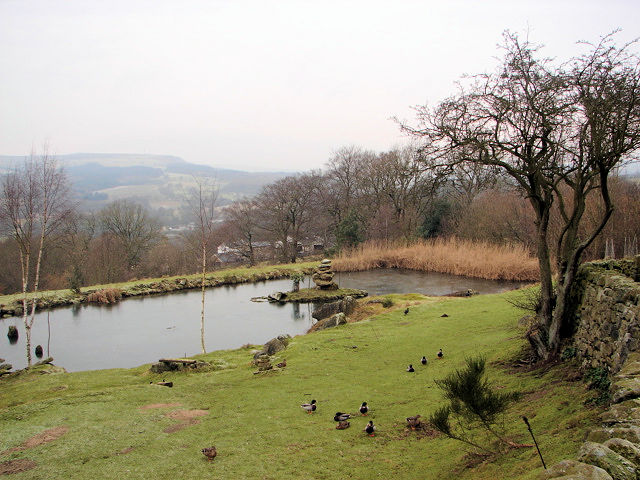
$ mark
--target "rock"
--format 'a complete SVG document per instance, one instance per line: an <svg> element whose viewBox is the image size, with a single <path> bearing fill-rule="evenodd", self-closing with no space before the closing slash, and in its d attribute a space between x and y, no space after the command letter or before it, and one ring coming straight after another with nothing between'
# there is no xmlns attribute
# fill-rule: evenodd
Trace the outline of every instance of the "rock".
<svg viewBox="0 0 640 480"><path fill-rule="evenodd" d="M169 371L179 370L180 369L179 365L175 364L172 364L164 362L158 362L153 364L152 364L150 368L150 371L154 373L163 373Z"/></svg>
<svg viewBox="0 0 640 480"><path fill-rule="evenodd" d="M624 365L620 371L616 374L614 378L621 379L631 377L640 376L640 355L636 352L632 352L627 358Z"/></svg>
<svg viewBox="0 0 640 480"><path fill-rule="evenodd" d="M267 342L264 346L262 351L268 355L273 355L278 352L285 349L291 337L288 335L281 335Z"/></svg>
<svg viewBox="0 0 640 480"><path fill-rule="evenodd" d="M640 427L633 427L596 428L590 431L587 437L588 442L605 442L610 439L615 438L621 438L636 443L640 443Z"/></svg>
<svg viewBox="0 0 640 480"><path fill-rule="evenodd" d="M606 471L599 467L592 465L572 460L564 460L553 466L539 475L540 480L547 479L580 480L612 480L612 478Z"/></svg>
<svg viewBox="0 0 640 480"><path fill-rule="evenodd" d="M317 320L321 320L329 317L341 312L348 316L355 310L357 302L353 296L347 296L343 299L335 302L325 303L315 308L311 316Z"/></svg>
<svg viewBox="0 0 640 480"><path fill-rule="evenodd" d="M350 296L346 296L341 302L341 311L347 316L353 313L356 307L357 303L356 299L354 297Z"/></svg>
<svg viewBox="0 0 640 480"><path fill-rule="evenodd" d="M267 296L268 301L278 302L282 300L286 297L286 293L280 292L273 292Z"/></svg>
<svg viewBox="0 0 640 480"><path fill-rule="evenodd" d="M347 323L345 314L341 312L323 320L317 322L314 327L315 330L321 330L334 327L340 325Z"/></svg>
<svg viewBox="0 0 640 480"><path fill-rule="evenodd" d="M636 377L624 378L615 380L611 387L611 391L613 392L612 399L613 403L618 403L627 400L640 397L640 378Z"/></svg>
<svg viewBox="0 0 640 480"><path fill-rule="evenodd" d="M633 463L636 467L640 466L640 449L633 443L627 440L618 438L612 438L614 439L607 440L604 445Z"/></svg>
<svg viewBox="0 0 640 480"><path fill-rule="evenodd" d="M18 331L16 326L15 326L12 325L8 327L8 331L7 336L10 340L17 340L19 335Z"/></svg>
<svg viewBox="0 0 640 480"><path fill-rule="evenodd" d="M577 460L597 466L605 470L611 476L613 480L636 480L636 469L635 465L609 448L599 443L585 442L580 449Z"/></svg>
<svg viewBox="0 0 640 480"><path fill-rule="evenodd" d="M640 426L640 399L632 399L613 405L606 411L600 415L600 419L605 426Z"/></svg>
<svg viewBox="0 0 640 480"><path fill-rule="evenodd" d="M317 320L321 320L340 312L341 310L341 301L334 302L324 303L315 308L312 314L312 317Z"/></svg>
<svg viewBox="0 0 640 480"><path fill-rule="evenodd" d="M321 263L315 270L311 277L318 289L329 290L337 289L338 285L333 282L334 274L331 267L331 261L328 259L324 259Z"/></svg>

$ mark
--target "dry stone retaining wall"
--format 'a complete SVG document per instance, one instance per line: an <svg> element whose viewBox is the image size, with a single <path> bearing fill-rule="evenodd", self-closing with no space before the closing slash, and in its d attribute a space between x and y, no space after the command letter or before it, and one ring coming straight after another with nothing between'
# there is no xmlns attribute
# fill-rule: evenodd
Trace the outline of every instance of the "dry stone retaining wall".
<svg viewBox="0 0 640 480"><path fill-rule="evenodd" d="M640 255L633 259L592 262L581 267L578 276L578 286L575 296L575 330L573 342L578 357L582 359L584 367L604 367L612 373L617 373L622 367L630 353L640 349L640 285L638 281L640 273Z"/></svg>

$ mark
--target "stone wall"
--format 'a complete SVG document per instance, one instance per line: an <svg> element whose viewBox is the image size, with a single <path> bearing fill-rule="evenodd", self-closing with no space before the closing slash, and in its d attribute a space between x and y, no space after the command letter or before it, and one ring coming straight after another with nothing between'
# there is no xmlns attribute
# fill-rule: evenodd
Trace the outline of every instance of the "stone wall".
<svg viewBox="0 0 640 480"><path fill-rule="evenodd" d="M640 255L633 259L592 262L581 266L578 275L578 285L574 297L575 306L573 346L584 367L605 367L613 374L619 371L631 352L640 350L640 285L638 281L640 273Z"/></svg>

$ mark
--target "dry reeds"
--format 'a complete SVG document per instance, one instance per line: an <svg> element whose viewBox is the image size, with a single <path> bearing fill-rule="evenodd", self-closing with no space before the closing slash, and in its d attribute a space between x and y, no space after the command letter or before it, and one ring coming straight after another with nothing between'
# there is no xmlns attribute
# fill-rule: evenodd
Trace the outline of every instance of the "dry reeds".
<svg viewBox="0 0 640 480"><path fill-rule="evenodd" d="M537 260L522 245L496 245L485 242L475 242L453 238L417 242L409 245L369 242L347 251L343 251L332 263L334 271L360 271L378 268L403 268L412 270L437 272L495 280L536 281L540 278Z"/></svg>
<svg viewBox="0 0 640 480"><path fill-rule="evenodd" d="M87 302L92 303L109 304L113 304L118 302L122 298L122 294L121 290L114 288L109 288L107 289L103 289L92 293L87 296Z"/></svg>

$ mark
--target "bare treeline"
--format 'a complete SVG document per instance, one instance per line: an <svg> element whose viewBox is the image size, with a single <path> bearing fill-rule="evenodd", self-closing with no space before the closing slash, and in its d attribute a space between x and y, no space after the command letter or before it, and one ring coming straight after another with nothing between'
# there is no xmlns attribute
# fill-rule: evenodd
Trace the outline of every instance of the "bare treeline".
<svg viewBox="0 0 640 480"><path fill-rule="evenodd" d="M423 238L452 237L496 244L517 243L535 252L534 214L529 203L511 182L490 167L460 165L443 176L435 177L420 158L418 151L409 146L378 153L355 146L339 148L330 158L324 170L289 176L266 186L257 197L240 200L217 210L212 229L207 228L206 268L216 268L230 261L252 265L260 261L291 261L303 254L314 253L314 247L332 252L367 241L386 242L411 241ZM206 225L169 237L145 207L132 201L119 200L92 214L70 213L43 250L40 286L44 289L77 288L87 285L110 283L140 278L195 273L202 268L202 231ZM612 239L619 254L640 234L640 183L620 177L612 179L610 189L617 208L601 236L596 239L587 252L587 258L601 258L604 253L606 240ZM21 290L19 251L14 241L6 236L0 243L0 293L12 293ZM585 217L589 222L602 207L594 196L587 203ZM560 212L553 210L551 217L551 230L557 235L561 229Z"/></svg>

